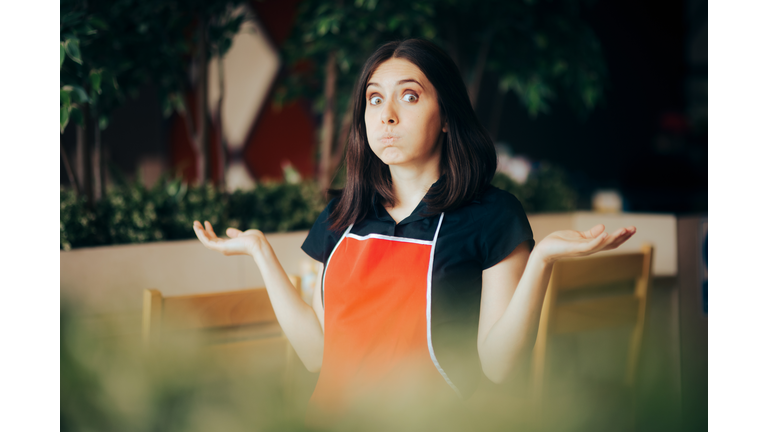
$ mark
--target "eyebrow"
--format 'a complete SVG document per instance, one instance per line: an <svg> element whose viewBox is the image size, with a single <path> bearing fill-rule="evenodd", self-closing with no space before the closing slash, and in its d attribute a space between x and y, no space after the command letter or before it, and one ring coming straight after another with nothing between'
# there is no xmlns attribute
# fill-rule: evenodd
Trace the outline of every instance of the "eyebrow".
<svg viewBox="0 0 768 432"><path fill-rule="evenodd" d="M411 82L415 83L421 87L423 90L424 88L416 79L408 78L410 79L405 79L401 80L396 83L396 86L402 85L402 84ZM377 83L373 82L369 82L366 87L367 88L371 86L382 87Z"/></svg>

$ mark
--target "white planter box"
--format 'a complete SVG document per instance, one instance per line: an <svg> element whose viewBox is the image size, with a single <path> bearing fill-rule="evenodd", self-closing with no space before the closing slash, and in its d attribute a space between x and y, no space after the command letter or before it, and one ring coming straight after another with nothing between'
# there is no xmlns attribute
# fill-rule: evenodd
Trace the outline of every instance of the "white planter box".
<svg viewBox="0 0 768 432"><path fill-rule="evenodd" d="M164 295L177 295L235 290L263 286L263 280L252 258L245 256L228 256L206 249L197 239L187 240L82 248L60 253L60 285L62 298L74 298L79 304L96 313L119 313L141 310L143 290L149 288L159 289ZM300 248L309 231L268 234L267 238L288 274L299 274L301 260L311 260Z"/></svg>
<svg viewBox="0 0 768 432"><path fill-rule="evenodd" d="M250 257L244 256L227 257L207 249L196 240L189 240L75 249L60 253L60 286L62 298L72 298L96 314L127 314L135 320L142 307L142 291L147 288L159 289L164 295L176 295L235 290L263 286L263 281L256 265ZM564 229L586 230L598 223L605 223L608 233L622 226L633 225L639 230L635 236L613 253L638 249L643 242L653 243L656 248L654 260L654 273L658 276L675 276L677 271L676 221L674 215L640 214L601 214L585 212L531 215L530 220L536 241L540 240L553 231ZM268 234L267 237L288 274L300 274L301 261L312 261L300 248L308 231Z"/></svg>

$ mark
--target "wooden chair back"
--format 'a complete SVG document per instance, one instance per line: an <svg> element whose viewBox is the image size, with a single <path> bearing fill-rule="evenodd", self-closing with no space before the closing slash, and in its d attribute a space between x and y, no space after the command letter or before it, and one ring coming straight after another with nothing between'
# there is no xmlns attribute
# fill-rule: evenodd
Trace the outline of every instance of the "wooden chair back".
<svg viewBox="0 0 768 432"><path fill-rule="evenodd" d="M245 290L165 297L158 289L144 289L143 308L142 337L146 347L165 339L192 335L204 337L203 342L217 358L225 359L227 365L267 374L282 373L285 398L289 397L292 375L297 358L290 344L280 328L265 287ZM300 277L289 276L294 286L300 289Z"/></svg>
<svg viewBox="0 0 768 432"><path fill-rule="evenodd" d="M540 403L544 390L546 358L548 339L551 335L625 326L633 328L630 342L624 382L631 387L634 382L645 320L650 284L653 249L652 245L644 244L639 252L598 256L564 260L555 263L545 298L532 360L533 400Z"/></svg>

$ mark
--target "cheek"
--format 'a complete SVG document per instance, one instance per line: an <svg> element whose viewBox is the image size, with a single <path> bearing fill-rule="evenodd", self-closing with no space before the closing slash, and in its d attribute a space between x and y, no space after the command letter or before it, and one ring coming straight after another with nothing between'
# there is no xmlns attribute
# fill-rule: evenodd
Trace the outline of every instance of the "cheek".
<svg viewBox="0 0 768 432"><path fill-rule="evenodd" d="M375 124L372 120L372 114L367 110L366 109L364 116L364 122L366 131L366 135L368 138L369 142L371 142L371 135L374 129Z"/></svg>

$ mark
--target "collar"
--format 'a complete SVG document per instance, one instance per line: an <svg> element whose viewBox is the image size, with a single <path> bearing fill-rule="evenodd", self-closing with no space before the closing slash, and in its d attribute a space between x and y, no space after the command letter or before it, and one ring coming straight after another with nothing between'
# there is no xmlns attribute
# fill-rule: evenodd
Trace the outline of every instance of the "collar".
<svg viewBox="0 0 768 432"><path fill-rule="evenodd" d="M404 219L397 225L400 225L421 220L427 217L423 214L426 213L427 205L425 198L429 196L434 188L444 182L445 175L441 175L437 181L430 186L430 188L425 196L410 215ZM380 200L380 196L377 191L374 190L371 200L371 204L373 207L375 217L381 221L390 222L394 222L394 220L386 210Z"/></svg>

